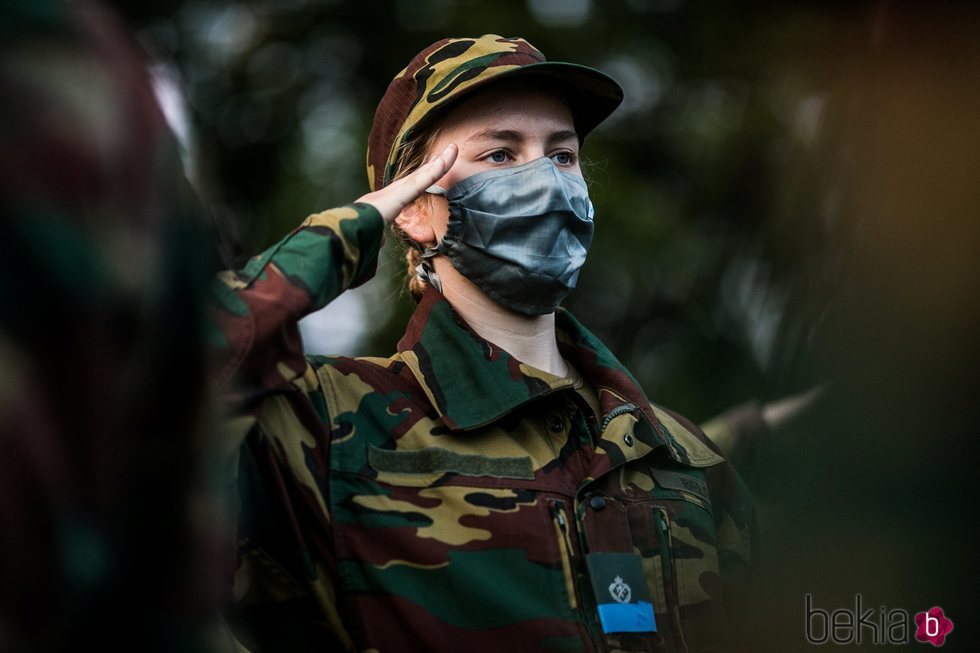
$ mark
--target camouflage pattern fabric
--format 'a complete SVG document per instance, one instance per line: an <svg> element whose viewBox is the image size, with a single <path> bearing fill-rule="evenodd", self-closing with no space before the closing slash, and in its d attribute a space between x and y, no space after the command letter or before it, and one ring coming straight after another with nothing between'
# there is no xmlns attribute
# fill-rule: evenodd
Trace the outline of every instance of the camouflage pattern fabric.
<svg viewBox="0 0 980 653"><path fill-rule="evenodd" d="M302 357L296 320L374 273L383 222L372 206L352 205L316 215L241 271L222 274L213 287L214 315L222 335L215 342L228 361L223 375L234 378L234 397L242 403L240 477L242 505L234 624L241 641L253 651L331 650L376 651L723 651L729 645L725 599L749 563L753 516L751 498L735 472L694 424L648 400L631 376L604 346L565 310L557 314L561 353L597 390L600 412L595 414L567 380L528 367L473 332L434 288L426 292L391 358ZM625 552L639 555L660 630L655 635L601 633L586 568L586 553Z"/></svg>
<svg viewBox="0 0 980 653"><path fill-rule="evenodd" d="M699 425L707 436L715 443L726 458L738 469L742 469L754 459L758 452L771 446L772 434L764 419L761 404L754 399L726 410L722 413Z"/></svg>
<svg viewBox="0 0 980 653"><path fill-rule="evenodd" d="M177 144L166 125L146 75L142 51L110 12L93 2L0 2L0 245L0 651L51 653L93 647L105 651L215 651L212 628L232 567L218 562L230 554L231 528L225 528L229 543L221 542L214 495L204 482L207 372L203 291L213 271L200 209L183 174Z"/></svg>

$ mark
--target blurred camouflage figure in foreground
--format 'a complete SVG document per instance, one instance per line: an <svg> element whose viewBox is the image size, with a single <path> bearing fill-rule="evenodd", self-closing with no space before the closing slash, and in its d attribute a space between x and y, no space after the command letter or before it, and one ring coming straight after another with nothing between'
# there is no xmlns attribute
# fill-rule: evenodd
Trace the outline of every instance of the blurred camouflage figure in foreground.
<svg viewBox="0 0 980 653"><path fill-rule="evenodd" d="M206 422L205 363L197 288L207 274L210 254L181 169L178 151L146 79L143 56L113 16L97 4L41 1L0 4L0 29L4 34L0 63L0 524L0 651L58 651L90 644L102 650L211 651L209 626L219 590L216 531L206 538L202 522L213 517L212 494L200 483L204 449L198 437Z"/></svg>

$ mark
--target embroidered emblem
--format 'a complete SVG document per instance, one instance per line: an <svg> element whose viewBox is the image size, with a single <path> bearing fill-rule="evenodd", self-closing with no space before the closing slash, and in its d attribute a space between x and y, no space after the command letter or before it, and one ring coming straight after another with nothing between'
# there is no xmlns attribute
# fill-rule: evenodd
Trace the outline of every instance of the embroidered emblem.
<svg viewBox="0 0 980 653"><path fill-rule="evenodd" d="M631 588L620 576L616 576L613 583L608 587L611 597L618 603L624 604L629 602L631 597Z"/></svg>

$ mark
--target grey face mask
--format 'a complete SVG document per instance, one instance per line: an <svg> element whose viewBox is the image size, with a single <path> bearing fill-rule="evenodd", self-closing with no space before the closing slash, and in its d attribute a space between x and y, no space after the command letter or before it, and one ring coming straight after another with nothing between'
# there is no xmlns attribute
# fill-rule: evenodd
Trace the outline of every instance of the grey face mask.
<svg viewBox="0 0 980 653"><path fill-rule="evenodd" d="M584 179L558 169L550 158L544 157L523 165L479 173L461 181L447 191L433 186L427 192L446 195L449 206L447 233L436 246L424 249L422 263L417 269L418 275L441 291L441 285L430 260L437 254L445 254L456 269L502 306L527 315L550 314L575 285L593 236L593 209Z"/></svg>

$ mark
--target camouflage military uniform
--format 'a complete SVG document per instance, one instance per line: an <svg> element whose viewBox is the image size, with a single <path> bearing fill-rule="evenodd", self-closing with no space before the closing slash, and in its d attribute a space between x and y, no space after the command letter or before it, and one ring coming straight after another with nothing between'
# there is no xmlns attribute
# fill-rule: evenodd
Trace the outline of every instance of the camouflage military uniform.
<svg viewBox="0 0 980 653"><path fill-rule="evenodd" d="M594 413L572 382L529 367L475 334L455 315L448 302L431 288L423 298L393 356L386 358L303 357L296 320L374 274L383 222L373 207L357 204L311 216L301 227L236 273L223 273L212 291L227 377L235 375L250 412L240 464L242 502L236 624L243 644L257 650L326 650L331 645L359 651L472 651L719 650L727 645L725 591L749 561L751 501L734 470L691 422L650 403L627 371L598 340L564 310L556 315L561 353L595 388L600 413ZM585 555L598 552L638 553L656 614L657 634L602 634L596 618L596 599L586 574Z"/></svg>

